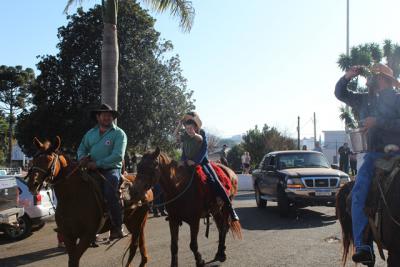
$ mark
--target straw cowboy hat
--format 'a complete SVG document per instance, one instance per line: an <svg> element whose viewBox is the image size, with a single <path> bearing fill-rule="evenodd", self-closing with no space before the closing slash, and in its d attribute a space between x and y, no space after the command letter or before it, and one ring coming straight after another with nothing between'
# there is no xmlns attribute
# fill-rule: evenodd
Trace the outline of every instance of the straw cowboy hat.
<svg viewBox="0 0 400 267"><path fill-rule="evenodd" d="M114 119L115 119L121 114L118 111L114 110L107 104L100 104L102 105L98 108L91 111L90 114L92 118L96 118L96 114L97 115L103 112L107 112L111 113Z"/></svg>
<svg viewBox="0 0 400 267"><path fill-rule="evenodd" d="M392 85L397 88L400 88L400 82L394 77L393 70L389 67L388 66L381 63L375 63L370 69L371 73L377 75L382 75L388 78L392 81Z"/></svg>
<svg viewBox="0 0 400 267"><path fill-rule="evenodd" d="M185 114L182 120L185 125L185 122L189 120L190 120L194 121L199 129L201 129L202 125L202 121L201 120L196 112L189 112Z"/></svg>

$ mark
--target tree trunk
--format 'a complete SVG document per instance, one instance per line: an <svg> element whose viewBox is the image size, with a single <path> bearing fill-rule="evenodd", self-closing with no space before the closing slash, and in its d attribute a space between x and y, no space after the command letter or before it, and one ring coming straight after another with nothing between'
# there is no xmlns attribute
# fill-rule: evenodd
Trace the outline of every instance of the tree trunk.
<svg viewBox="0 0 400 267"><path fill-rule="evenodd" d="M12 149L13 125L13 107L14 106L10 105L9 123L8 140L8 159L9 167L12 167Z"/></svg>
<svg viewBox="0 0 400 267"><path fill-rule="evenodd" d="M102 64L101 93L101 97L102 103L105 103L109 105L114 109L117 110L118 106L118 69L119 53L117 37L117 29L116 24L104 23L103 35L102 58Z"/></svg>

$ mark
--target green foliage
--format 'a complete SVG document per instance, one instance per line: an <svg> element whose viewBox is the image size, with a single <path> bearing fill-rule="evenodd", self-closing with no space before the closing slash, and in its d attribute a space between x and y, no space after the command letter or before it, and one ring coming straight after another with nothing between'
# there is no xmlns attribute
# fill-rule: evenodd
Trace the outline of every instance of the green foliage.
<svg viewBox="0 0 400 267"><path fill-rule="evenodd" d="M21 110L25 110L27 103L29 103L29 87L33 82L35 78L34 71L30 68L23 69L22 66L13 67L2 65L0 68L0 110L4 113L8 115L8 140L13 140L14 137L13 132L15 121L15 114L18 114ZM11 165L12 147L12 142L8 142L8 161Z"/></svg>
<svg viewBox="0 0 400 267"><path fill-rule="evenodd" d="M8 135L8 123L5 117L1 114L0 115L0 164L5 164L7 156L7 151L9 142Z"/></svg>
<svg viewBox="0 0 400 267"><path fill-rule="evenodd" d="M242 167L241 158L245 151L243 147L243 144L235 144L229 151L227 157L227 161L228 161L230 166L233 170L238 171L242 169Z"/></svg>
<svg viewBox="0 0 400 267"><path fill-rule="evenodd" d="M291 150L296 149L296 145L294 140L292 138L288 137L281 133L274 127L271 128L265 124L261 130L257 126L253 129L250 129L243 137L243 141L242 145L244 150L249 152L252 159L252 165L258 164L261 160L264 155L270 152L274 151L287 150Z"/></svg>
<svg viewBox="0 0 400 267"><path fill-rule="evenodd" d="M12 116L14 112L25 108L27 100L29 100L28 96L29 96L28 88L34 80L34 71L30 68L23 69L22 66L18 66L14 67L2 65L0 68L0 100L1 104L0 109L4 112L8 112L8 114Z"/></svg>
<svg viewBox="0 0 400 267"><path fill-rule="evenodd" d="M187 89L186 80L182 75L178 56L168 57L174 48L170 42L160 41L159 34L154 28L155 20L137 4L130 1L124 1L119 3L119 15L118 19L120 56L119 73L119 110L122 115L118 120L118 124L128 135L128 148L137 152L144 150L153 144L160 146L163 150L170 151L175 147L168 136L182 114L194 108L191 98L192 92ZM61 136L65 147L73 150L77 148L84 133L96 123L89 118L89 111L99 105L100 101L102 22L102 11L99 5L85 13L80 8L77 13L68 17L69 25L59 28L58 36L60 40L58 46L59 54L43 56L37 66L41 73L37 78L37 84L30 89L33 95L33 108L20 114L17 128L17 139L22 148L26 151L31 147L33 136L44 137Z"/></svg>
<svg viewBox="0 0 400 267"><path fill-rule="evenodd" d="M144 0L147 4L151 6L153 10L160 13L169 10L171 15L180 19L180 27L186 31L190 30L193 24L195 13L193 6L191 1L185 0ZM108 23L116 24L117 16L119 9L118 4L119 0L102 0L103 16ZM81 4L84 0L68 0L64 12L66 13L73 3ZM136 2L135 0L131 2Z"/></svg>

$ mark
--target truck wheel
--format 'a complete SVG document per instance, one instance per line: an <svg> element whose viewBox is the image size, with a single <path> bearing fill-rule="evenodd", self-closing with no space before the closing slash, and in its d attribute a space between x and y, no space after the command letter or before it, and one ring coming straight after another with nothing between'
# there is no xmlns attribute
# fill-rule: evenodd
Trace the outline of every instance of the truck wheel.
<svg viewBox="0 0 400 267"><path fill-rule="evenodd" d="M263 199L261 199L261 194L259 189L257 185L255 188L255 196L257 207L261 209L265 208L267 205L267 201Z"/></svg>
<svg viewBox="0 0 400 267"><path fill-rule="evenodd" d="M286 217L289 215L289 211L290 205L289 200L286 194L282 188L280 186L278 189L277 195L278 209L279 213L282 217Z"/></svg>
<svg viewBox="0 0 400 267"><path fill-rule="evenodd" d="M10 238L14 240L20 240L28 236L31 232L32 228L32 224L28 216L26 215L24 215L18 219L19 226L17 227L9 227L5 228L5 234Z"/></svg>

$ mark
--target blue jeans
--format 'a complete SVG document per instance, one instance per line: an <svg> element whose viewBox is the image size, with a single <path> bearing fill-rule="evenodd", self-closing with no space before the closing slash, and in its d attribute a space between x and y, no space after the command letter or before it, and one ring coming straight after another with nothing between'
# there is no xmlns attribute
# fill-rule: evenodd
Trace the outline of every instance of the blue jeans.
<svg viewBox="0 0 400 267"><path fill-rule="evenodd" d="M223 186L219 180L215 172L210 163L206 163L201 165L203 170L205 173L208 179L207 180L208 183L214 191L214 193L222 199L227 206L228 207L232 206L229 197L226 192Z"/></svg>
<svg viewBox="0 0 400 267"><path fill-rule="evenodd" d="M119 182L121 175L121 169L112 169L108 170L99 170L103 174L107 181L103 181L103 192L110 215L112 224L115 229L121 229L122 225L122 215L121 206L119 200L119 192L118 194L119 186Z"/></svg>
<svg viewBox="0 0 400 267"><path fill-rule="evenodd" d="M372 240L368 242L364 240L364 230L368 223L368 219L364 211L366 200L370 189L371 183L375 173L375 162L376 160L386 155L382 152L368 152L364 157L364 161L358 172L352 192L352 205L351 209L352 217L352 224L354 240L354 244L357 250L369 250L373 248Z"/></svg>

